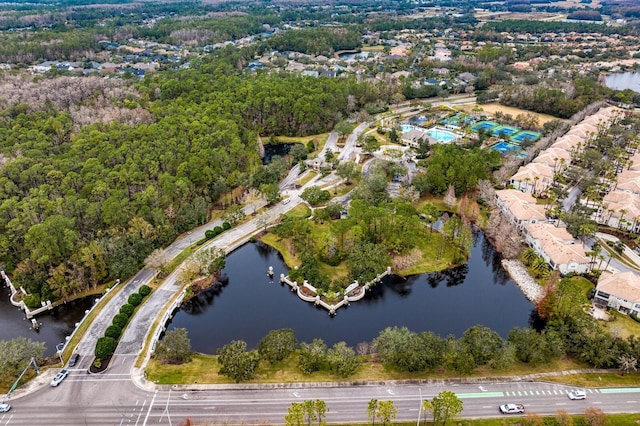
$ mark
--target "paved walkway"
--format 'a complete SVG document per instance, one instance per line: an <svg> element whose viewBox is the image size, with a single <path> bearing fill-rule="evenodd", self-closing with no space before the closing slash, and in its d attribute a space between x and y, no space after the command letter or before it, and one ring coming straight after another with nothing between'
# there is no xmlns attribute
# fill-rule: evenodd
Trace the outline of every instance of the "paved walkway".
<svg viewBox="0 0 640 426"><path fill-rule="evenodd" d="M635 272L640 272L640 256L636 252L626 245L624 245L624 250L623 255L629 259L634 265L628 265L627 262L623 263L619 261L617 262L618 268L614 267L609 263L608 271L609 269L613 272L624 272L627 270L631 270ZM619 241L619 239L612 235L599 232L595 234L596 239L604 242L605 245L607 241L615 242ZM611 248L607 246L607 249L611 250Z"/></svg>

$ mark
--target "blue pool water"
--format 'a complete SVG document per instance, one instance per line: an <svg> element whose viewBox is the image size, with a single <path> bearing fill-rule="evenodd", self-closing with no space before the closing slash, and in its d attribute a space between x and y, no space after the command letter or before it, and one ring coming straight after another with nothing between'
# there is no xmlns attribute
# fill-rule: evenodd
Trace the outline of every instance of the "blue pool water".
<svg viewBox="0 0 640 426"><path fill-rule="evenodd" d="M447 143L454 141L456 138L455 134L449 131L444 130L436 128L430 128L426 133L431 137L435 139L440 142Z"/></svg>
<svg viewBox="0 0 640 426"><path fill-rule="evenodd" d="M410 131L416 128L415 127L415 126L408 124L404 123L400 126L403 133Z"/></svg>

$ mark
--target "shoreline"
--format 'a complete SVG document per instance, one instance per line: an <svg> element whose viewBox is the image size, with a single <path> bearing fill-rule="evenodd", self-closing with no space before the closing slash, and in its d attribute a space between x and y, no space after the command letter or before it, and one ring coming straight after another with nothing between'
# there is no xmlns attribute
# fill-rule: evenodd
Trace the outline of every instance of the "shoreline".
<svg viewBox="0 0 640 426"><path fill-rule="evenodd" d="M522 291L527 299L536 304L543 298L543 288L531 277L523 263L517 260L513 260L503 259L501 263L504 268L509 274L511 278Z"/></svg>

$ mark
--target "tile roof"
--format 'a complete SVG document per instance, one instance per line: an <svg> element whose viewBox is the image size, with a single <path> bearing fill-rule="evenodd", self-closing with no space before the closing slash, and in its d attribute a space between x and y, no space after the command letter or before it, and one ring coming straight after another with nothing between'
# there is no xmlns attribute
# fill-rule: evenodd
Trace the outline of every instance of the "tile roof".
<svg viewBox="0 0 640 426"><path fill-rule="evenodd" d="M496 195L509 210L514 217L519 221L528 221L532 219L541 220L546 220L545 210L544 205L538 204L536 199L529 193L520 191L513 189L506 189L504 190L497 190Z"/></svg>
<svg viewBox="0 0 640 426"><path fill-rule="evenodd" d="M583 245L580 241L576 241L570 233L564 228L557 227L547 223L539 222L525 225L525 228L532 238L538 240L542 249L549 257L552 262L557 265L566 264L573 262L584 264L588 262Z"/></svg>
<svg viewBox="0 0 640 426"><path fill-rule="evenodd" d="M640 301L640 276L639 276L632 272L612 273L606 271L603 272L598 281L597 290L607 293L632 302L636 302Z"/></svg>

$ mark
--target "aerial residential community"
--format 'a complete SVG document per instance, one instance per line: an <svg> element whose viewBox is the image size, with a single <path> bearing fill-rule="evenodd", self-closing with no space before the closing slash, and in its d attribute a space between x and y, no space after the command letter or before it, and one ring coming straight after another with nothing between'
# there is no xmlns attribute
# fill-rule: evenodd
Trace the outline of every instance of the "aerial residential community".
<svg viewBox="0 0 640 426"><path fill-rule="evenodd" d="M0 425L309 425L313 424L534 425L630 425L640 423L640 6L635 0L377 1L145 1L37 0L28 2L0 2L0 284Z"/></svg>

